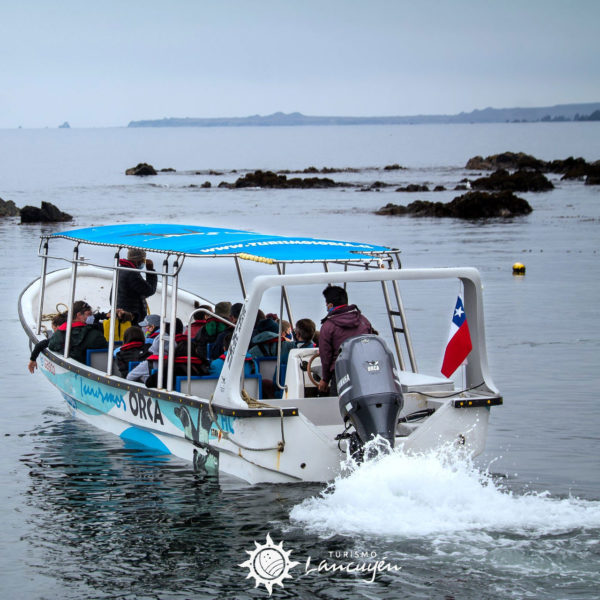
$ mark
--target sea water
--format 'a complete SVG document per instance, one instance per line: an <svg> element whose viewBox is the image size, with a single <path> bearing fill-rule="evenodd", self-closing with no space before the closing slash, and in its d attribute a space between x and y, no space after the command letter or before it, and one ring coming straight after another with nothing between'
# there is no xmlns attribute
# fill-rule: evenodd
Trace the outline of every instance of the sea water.
<svg viewBox="0 0 600 600"><path fill-rule="evenodd" d="M5 358L1 386L3 448L0 473L4 522L0 537L0 581L6 598L265 598L269 593L240 566L268 533L298 562L272 596L312 598L597 598L599 582L600 493L598 363L600 354L599 261L600 189L550 176L556 187L552 192L522 194L535 209L528 217L483 222L381 217L373 211L389 202L406 204L416 198L449 202L458 193L451 190L462 178L476 175L463 169L469 156L521 150L546 160L571 156L600 159L600 127L593 123L433 126L179 129L0 130L0 197L22 206L48 200L76 218L71 224L21 226L16 219L0 220L0 297ZM448 451L408 457L395 452L361 468L349 466L332 485L234 486L195 474L187 463L133 446L70 417L62 397L38 374L27 373L28 348L16 311L18 293L40 273L36 256L41 232L119 222L180 222L366 241L399 247L404 267L475 265L482 273L490 371L506 403L492 410L486 452L474 462ZM329 176L355 186L328 190L230 190L216 187L220 181L232 182L247 169L303 169L309 166L357 169ZM432 372L439 368L440 348L431 352L429 342L446 338L452 303L432 321L424 320L431 298L408 287L406 302L420 368ZM142 161L177 171L141 179L124 176L124 170ZM393 192L406 183L443 184L449 191L412 195ZM211 277L211 300L232 299L230 284ZM381 561L390 567L373 578L348 565ZM510 267L518 260L528 267L525 277L513 277ZM367 297L359 297L360 306L372 319ZM382 167L397 163L407 168L388 172ZM185 287L199 288L206 282L190 280ZM390 185L369 189L376 180Z"/></svg>

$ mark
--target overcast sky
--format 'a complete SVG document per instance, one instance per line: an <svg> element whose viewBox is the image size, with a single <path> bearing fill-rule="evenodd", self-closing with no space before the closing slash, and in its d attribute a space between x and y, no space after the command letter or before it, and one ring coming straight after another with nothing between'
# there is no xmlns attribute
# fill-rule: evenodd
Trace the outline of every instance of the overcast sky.
<svg viewBox="0 0 600 600"><path fill-rule="evenodd" d="M452 114L490 106L500 108L600 101L600 0L168 0L93 0L0 0L0 128L25 127L55 127L67 120L74 127L125 126L131 120L171 117L223 117L298 111L308 115L372 116L379 115Z"/></svg>

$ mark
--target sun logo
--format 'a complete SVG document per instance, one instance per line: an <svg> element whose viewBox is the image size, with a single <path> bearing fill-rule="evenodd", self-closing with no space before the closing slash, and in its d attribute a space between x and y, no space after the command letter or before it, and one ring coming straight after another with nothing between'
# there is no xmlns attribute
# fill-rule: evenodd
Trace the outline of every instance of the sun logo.
<svg viewBox="0 0 600 600"><path fill-rule="evenodd" d="M264 584L271 597L273 584L278 584L283 588L283 580L286 578L292 578L289 574L289 570L300 563L290 560L291 551L285 551L283 548L283 541L276 545L273 542L268 533L266 536L266 544L261 545L255 541L255 550L245 552L250 555L248 560L237 566L246 567L250 570L247 578L254 577L256 581L255 589L260 583Z"/></svg>

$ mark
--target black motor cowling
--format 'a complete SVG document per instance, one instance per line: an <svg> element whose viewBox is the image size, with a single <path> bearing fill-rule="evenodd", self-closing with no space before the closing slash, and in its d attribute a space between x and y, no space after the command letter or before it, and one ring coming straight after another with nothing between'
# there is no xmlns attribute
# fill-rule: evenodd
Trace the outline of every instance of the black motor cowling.
<svg viewBox="0 0 600 600"><path fill-rule="evenodd" d="M335 367L340 411L345 421L349 419L354 426L359 439L364 444L378 435L385 439L394 447L396 426L403 403L403 397L392 353L382 339L376 335L363 335L347 339L342 343Z"/></svg>

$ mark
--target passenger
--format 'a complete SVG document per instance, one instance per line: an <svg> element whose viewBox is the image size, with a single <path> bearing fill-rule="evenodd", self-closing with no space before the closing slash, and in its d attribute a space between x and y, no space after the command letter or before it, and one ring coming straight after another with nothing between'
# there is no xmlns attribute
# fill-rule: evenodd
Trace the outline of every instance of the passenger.
<svg viewBox="0 0 600 600"><path fill-rule="evenodd" d="M155 336L149 350L149 356L127 374L127 379L133 381L146 382L151 374L152 368L150 364L151 363L155 364L159 358L160 342L160 336ZM165 358L168 354L170 337L169 334L170 328L170 324L165 321L165 331L163 337ZM177 319L176 324L176 334L183 332L183 325L180 319Z"/></svg>
<svg viewBox="0 0 600 600"><path fill-rule="evenodd" d="M153 268L153 264L152 260L146 258L146 253L143 249L129 248L127 255L127 259L120 259L119 264L124 267L139 269L145 266L148 271L145 278L138 272L126 270L119 270L118 275L118 281L117 306L133 314L135 323L141 322L145 317L147 313L147 306L146 299L155 293L157 285L157 276Z"/></svg>
<svg viewBox="0 0 600 600"><path fill-rule="evenodd" d="M114 341L124 341L124 332L134 324L134 318L133 314L118 307L116 311L117 315L117 318L114 323ZM106 319L102 321L103 331L105 339L109 340L111 323L113 322L109 312Z"/></svg>
<svg viewBox="0 0 600 600"><path fill-rule="evenodd" d="M196 355L202 359L206 360L208 356L207 345L215 342L219 334L227 329L229 325L219 319L212 317L207 320L207 322L194 338L194 342L196 347ZM223 301L216 304L213 312L220 317L229 320L232 306L230 302Z"/></svg>
<svg viewBox="0 0 600 600"><path fill-rule="evenodd" d="M196 336L198 332L207 322L208 318L208 314L203 311L196 313L194 320L190 326L190 332L192 339ZM200 305L196 300L194 303L194 310L203 309L210 311L212 311L212 307L208 305Z"/></svg>
<svg viewBox="0 0 600 600"><path fill-rule="evenodd" d="M159 359L160 339L156 337L149 350L150 354L146 359L127 374L127 379L134 381L139 381L145 383L147 387L153 388L157 386L158 380L158 373L157 369ZM176 318L175 339L176 344L174 356L174 376L187 374L187 335L183 333L183 324L180 318ZM204 375L208 373L208 367L203 360L195 356L190 356L191 368L191 375ZM165 325L164 343L165 371L165 378L162 382L166 383L167 361L170 343L170 325L167 321Z"/></svg>
<svg viewBox="0 0 600 600"><path fill-rule="evenodd" d="M142 327L146 337L146 342L152 344L155 338L157 338L160 332L160 315L154 314L148 314L143 321L138 324L141 328Z"/></svg>
<svg viewBox="0 0 600 600"><path fill-rule="evenodd" d="M252 334L252 337L258 333L259 333L258 328L259 323L265 319L266 319L266 317L263 311L259 309L258 309L256 318Z"/></svg>
<svg viewBox="0 0 600 600"><path fill-rule="evenodd" d="M289 348L313 348L317 346L313 339L316 332L316 325L311 319L305 318L297 321L296 326L294 330L296 341L292 343L295 345Z"/></svg>
<svg viewBox="0 0 600 600"><path fill-rule="evenodd" d="M335 376L335 364L341 344L347 339L362 334L376 333L369 322L355 305L348 305L348 298L346 290L339 286L329 286L323 290L328 314L321 322L319 341L319 351L322 368L322 378L318 385L319 392L326 392L330 389L330 395L337 395L337 388Z"/></svg>
<svg viewBox="0 0 600 600"><path fill-rule="evenodd" d="M143 330L137 326L131 326L124 332L123 341L123 345L116 350L115 357L117 366L122 377L126 378L129 371L129 362L140 362L145 360L150 354L150 344L146 342Z"/></svg>
<svg viewBox="0 0 600 600"><path fill-rule="evenodd" d="M83 363L86 363L86 351L89 349L99 349L106 348L108 344L101 331L94 326L86 323L87 319L92 315L92 310L89 304L84 301L77 301L73 304L72 313L72 324L70 336L70 340L69 357ZM50 339L48 347L52 351L57 353L64 352L66 336L67 324L66 322L59 326L54 334Z"/></svg>
<svg viewBox="0 0 600 600"><path fill-rule="evenodd" d="M241 303L234 303L231 308L229 319L233 325L220 333L214 342L210 344L210 357L211 361L217 359L225 351L224 344L224 340L225 336L232 333L234 327L238 320L243 304Z"/></svg>
<svg viewBox="0 0 600 600"><path fill-rule="evenodd" d="M219 376L222 370L232 337L232 333L228 332L224 337L224 351L222 355L211 361L209 374ZM251 356L247 352L244 367L244 374L247 376L254 374L256 369L255 364Z"/></svg>
<svg viewBox="0 0 600 600"><path fill-rule="evenodd" d="M282 327L282 337L286 340L292 342L293 340L292 326L291 325L288 321L284 320L281 321Z"/></svg>
<svg viewBox="0 0 600 600"><path fill-rule="evenodd" d="M28 365L28 369L30 373L34 373L37 366L37 358L42 351L47 348L51 337L58 327L67 321L68 313L65 311L54 316L51 322L52 334L48 337L38 342L34 347L32 351Z"/></svg>
<svg viewBox="0 0 600 600"><path fill-rule="evenodd" d="M275 395L278 399L282 397L283 389L289 356L289 352L294 349L303 348L315 348L316 344L312 341L316 328L315 324L311 319L305 318L297 321L296 326L294 331L296 340L292 341L283 340L281 346L280 373L280 387L275 386L276 376L276 372L273 377L273 382L275 389Z"/></svg>
<svg viewBox="0 0 600 600"><path fill-rule="evenodd" d="M254 358L276 356L279 337L279 326L277 322L270 318L265 318L258 323L251 339L249 350L250 355Z"/></svg>

